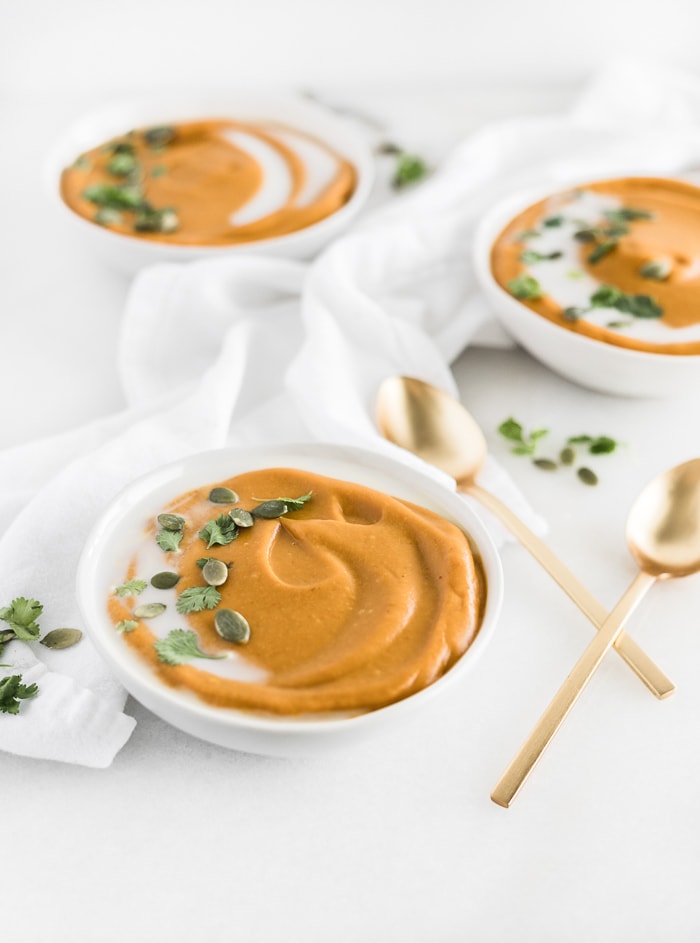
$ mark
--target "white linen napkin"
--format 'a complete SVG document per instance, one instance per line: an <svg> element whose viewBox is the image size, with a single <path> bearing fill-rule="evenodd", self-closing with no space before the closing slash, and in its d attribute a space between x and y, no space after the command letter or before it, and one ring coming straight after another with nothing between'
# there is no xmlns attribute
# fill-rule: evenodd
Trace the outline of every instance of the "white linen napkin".
<svg viewBox="0 0 700 943"><path fill-rule="evenodd" d="M355 444L389 453L455 484L380 438L373 421L375 391L385 375L411 373L456 393L448 364L489 325L491 315L477 293L468 257L475 222L492 202L516 187L598 173L678 172L700 162L700 82L687 76L645 71L629 65L615 67L596 79L569 116L516 119L485 128L465 141L431 180L377 212L328 249L312 265L249 255L181 265L159 265L142 273L133 284L123 322L118 364L129 406L126 411L66 434L0 453L0 571L3 575L3 606L16 596L37 597L44 605L42 632L64 625L80 627L74 589L75 567L85 538L104 505L135 476L183 455L229 443L248 444L316 439ZM123 713L125 693L86 639L72 649L51 652L35 643L10 642L2 658L28 683L39 681L40 695L23 703L19 716L0 715L0 750L98 767L107 766L131 734L135 721ZM541 523L492 459L482 479L538 530Z"/></svg>

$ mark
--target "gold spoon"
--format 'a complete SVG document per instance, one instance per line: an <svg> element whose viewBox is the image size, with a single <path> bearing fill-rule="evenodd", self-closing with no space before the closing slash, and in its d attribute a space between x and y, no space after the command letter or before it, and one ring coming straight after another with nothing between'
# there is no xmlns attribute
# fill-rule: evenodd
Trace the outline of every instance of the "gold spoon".
<svg viewBox="0 0 700 943"><path fill-rule="evenodd" d="M500 805L508 808L607 652L621 632L628 619L656 580L687 576L700 571L700 458L672 468L646 486L630 510L626 531L628 546L641 569L578 661L521 749L493 791L491 798Z"/></svg>
<svg viewBox="0 0 700 943"><path fill-rule="evenodd" d="M487 446L482 431L463 405L438 388L414 378L395 376L383 380L378 393L377 414L379 429L386 438L441 469L456 479L459 490L472 496L499 518L564 590L596 627L600 628L607 616L607 611L578 579L532 531L498 498L478 485L476 479L486 458ZM676 687L633 640L623 632L616 644L616 650L653 693L660 699L668 697Z"/></svg>

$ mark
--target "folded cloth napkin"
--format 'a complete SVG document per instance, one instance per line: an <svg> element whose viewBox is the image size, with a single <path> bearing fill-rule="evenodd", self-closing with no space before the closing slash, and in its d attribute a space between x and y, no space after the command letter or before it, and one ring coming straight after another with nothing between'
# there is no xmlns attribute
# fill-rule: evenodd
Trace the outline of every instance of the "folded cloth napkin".
<svg viewBox="0 0 700 943"><path fill-rule="evenodd" d="M249 254L182 265L160 265L142 273L132 285L123 324L118 364L129 408L82 429L0 453L0 570L3 574L3 606L19 595L42 601L41 632L60 626L81 626L74 591L76 565L84 540L103 507L128 482L158 465L193 452L228 444L315 440L355 444L389 453L454 486L453 482L380 438L373 421L374 401L380 380L391 374L413 374L456 393L448 364L489 325L490 313L477 293L468 257L475 223L488 205L517 186L563 181L583 174L681 171L700 163L700 82L681 74L644 71L627 64L598 77L569 115L516 119L485 128L465 141L431 180L372 214L310 265ZM98 767L107 766L131 734L135 721L123 713L125 694L86 638L73 648L54 652L34 643L9 642L1 659L29 683L38 681L40 696L23 702L19 716L0 716L0 750ZM537 529L541 525L502 470L492 460L481 478Z"/></svg>

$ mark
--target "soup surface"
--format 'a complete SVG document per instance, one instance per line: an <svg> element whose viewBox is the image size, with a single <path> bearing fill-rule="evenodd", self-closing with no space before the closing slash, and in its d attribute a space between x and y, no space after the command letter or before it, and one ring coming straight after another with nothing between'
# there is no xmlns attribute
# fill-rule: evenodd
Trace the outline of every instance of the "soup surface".
<svg viewBox="0 0 700 943"><path fill-rule="evenodd" d="M226 120L206 120L132 131L84 153L61 176L61 195L66 204L84 218L123 234L174 244L224 246L281 236L305 228L338 211L350 198L356 186L355 166L323 142L301 131L270 123L245 123Z"/></svg>
<svg viewBox="0 0 700 943"><path fill-rule="evenodd" d="M111 620L126 641L168 685L189 691L210 704L284 715L366 712L393 703L431 684L447 671L471 644L481 625L486 589L481 568L463 531L433 512L365 487L293 469L270 469L252 472L182 494L146 526L123 573L119 573L106 601Z"/></svg>
<svg viewBox="0 0 700 943"><path fill-rule="evenodd" d="M525 209L506 226L491 248L491 269L499 284L538 314L560 326L606 343L643 351L679 355L700 353L700 188L675 180L650 178L623 178L594 183L554 195Z"/></svg>

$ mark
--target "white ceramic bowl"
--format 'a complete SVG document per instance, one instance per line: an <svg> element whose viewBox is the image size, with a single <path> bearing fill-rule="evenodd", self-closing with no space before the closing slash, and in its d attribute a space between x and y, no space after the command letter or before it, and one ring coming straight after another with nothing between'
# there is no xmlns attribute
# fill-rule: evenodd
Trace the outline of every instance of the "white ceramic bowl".
<svg viewBox="0 0 700 943"><path fill-rule="evenodd" d="M478 517L460 497L432 479L383 456L348 447L307 444L248 449L233 448L197 454L150 473L129 485L104 512L88 539L79 566L77 580L78 598L86 630L97 648L130 693L163 720L192 735L228 748L281 756L307 755L341 746L408 721L411 715L454 684L462 682L490 641L502 601L502 572L498 553ZM292 467L362 484L430 508L461 527L469 536L483 563L487 587L487 598L482 626L471 646L445 675L428 687L395 704L354 717L327 719L266 718L238 710L216 708L164 685L115 630L106 610L105 593L133 549L135 541L143 529L143 522L159 512L166 501L192 488L240 473L270 467Z"/></svg>
<svg viewBox="0 0 700 943"><path fill-rule="evenodd" d="M477 229L474 246L474 261L476 277L494 312L506 330L522 347L555 372L584 386L601 392L625 396L644 397L676 396L700 388L700 355L674 355L636 351L588 338L556 324L537 314L499 285L492 274L490 260L492 246L504 227L524 209L554 192L540 189L520 192L497 204L485 215ZM582 181L575 181L569 187L582 186ZM556 187L559 192L567 189L566 184Z"/></svg>
<svg viewBox="0 0 700 943"><path fill-rule="evenodd" d="M239 95L211 96L203 97L179 97L177 101L159 100L134 101L111 105L81 118L73 123L51 149L45 168L46 183L50 194L70 231L81 245L122 271L132 274L148 264L164 261L184 261L241 253L276 255L301 259L312 257L346 228L366 203L375 181L375 159L367 132L349 119L342 118L323 107L296 97ZM357 172L357 186L347 203L331 215L303 229L281 236L233 246L199 246L171 245L118 233L83 218L65 204L60 195L61 172L82 153L133 128L202 119L228 118L254 121L269 120L309 133L327 144L352 162Z"/></svg>

